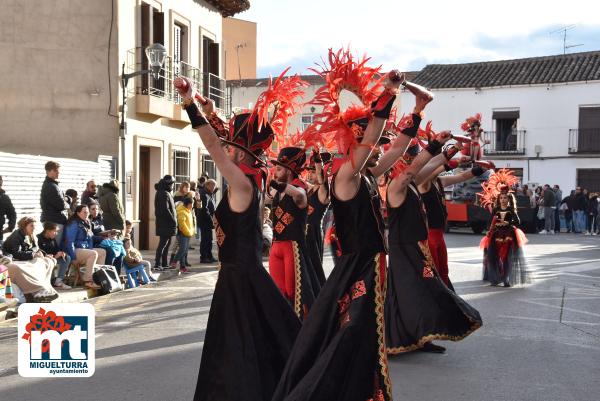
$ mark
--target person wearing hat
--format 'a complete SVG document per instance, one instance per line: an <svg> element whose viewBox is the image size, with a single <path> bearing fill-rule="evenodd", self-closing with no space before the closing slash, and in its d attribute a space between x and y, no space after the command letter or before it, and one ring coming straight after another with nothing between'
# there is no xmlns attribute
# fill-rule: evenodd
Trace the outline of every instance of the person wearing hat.
<svg viewBox="0 0 600 401"><path fill-rule="evenodd" d="M194 398L195 401L222 400L270 400L300 327L300 322L289 304L262 265L262 212L267 176L260 158L272 143L274 133L270 121L262 118L273 101L279 101L288 93L282 93L281 84L291 82L281 76L259 98L253 110L235 115L226 123L216 115L213 102L193 93L192 83L188 78L176 77L174 84L183 100L183 105L192 124L222 175L229 184L215 212L215 230L219 253L220 269L211 304ZM288 113L289 108L279 107L277 112ZM194 97L202 103L202 112L195 103Z"/></svg>
<svg viewBox="0 0 600 401"><path fill-rule="evenodd" d="M174 200L172 193L174 184L174 178L170 175L165 175L155 186L156 192L154 200L155 216L155 232L159 239L159 243L156 251L154 268L159 271L169 268L168 259L168 254L172 239L178 233L177 224L177 218Z"/></svg>
<svg viewBox="0 0 600 401"><path fill-rule="evenodd" d="M269 258L269 271L274 281L283 294L293 307L295 312L300 319L304 319L309 311L319 290L320 285L316 274L308 256L305 235L308 203L306 193L306 184L297 177L303 171L306 158L305 148L295 147L284 147L280 151L276 160L270 160L275 166L274 178L270 183L270 194L273 198L273 240Z"/></svg>
<svg viewBox="0 0 600 401"><path fill-rule="evenodd" d="M344 49L337 53L330 51L328 59L331 66L324 66L321 75L329 84L317 91L320 95L314 100L314 104L332 104L331 109L326 105L324 122L318 127L324 143L338 144L336 151L345 156L333 170L331 197L335 219L337 236L341 244L342 254L328 278L302 327L272 401L292 400L391 400L392 394L385 350L383 308L387 271L383 220L375 178L370 170L379 164L382 142L389 142L388 138L381 139L384 127L404 76L396 71L384 75L383 83L373 85L373 76L379 71L365 65L366 61L355 60L350 52ZM340 111L337 95L346 87L363 88L357 95L363 104ZM354 85L349 85L345 77L363 77Z"/></svg>
<svg viewBox="0 0 600 401"><path fill-rule="evenodd" d="M324 284L326 280L322 264L323 260L324 234L323 231L323 220L326 212L330 204L330 195L328 178L325 171L324 165L328 165L331 160L331 153L313 151L308 169L308 182L310 186L307 192L308 210L306 237L307 253L319 281L320 287Z"/></svg>
<svg viewBox="0 0 600 401"><path fill-rule="evenodd" d="M125 229L125 217L123 207L119 195L119 182L116 178L108 182L103 184L99 191L99 201L100 207L103 212L103 214L105 229L110 230L119 230L121 234Z"/></svg>

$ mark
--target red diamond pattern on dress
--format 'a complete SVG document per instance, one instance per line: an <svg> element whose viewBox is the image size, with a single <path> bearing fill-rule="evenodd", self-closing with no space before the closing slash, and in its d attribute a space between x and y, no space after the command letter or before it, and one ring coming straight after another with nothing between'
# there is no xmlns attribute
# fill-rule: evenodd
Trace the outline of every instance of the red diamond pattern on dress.
<svg viewBox="0 0 600 401"><path fill-rule="evenodd" d="M219 247L221 247L225 240L226 236L222 229L221 229L220 225L217 224L216 231L215 229L217 242Z"/></svg>
<svg viewBox="0 0 600 401"><path fill-rule="evenodd" d="M285 225L280 222L278 222L275 227L275 231L276 230L278 234L282 234L280 233L285 229Z"/></svg>
<svg viewBox="0 0 600 401"><path fill-rule="evenodd" d="M355 283L351 288L352 297L352 301L366 294L366 289L365 284L363 280L360 280Z"/></svg>
<svg viewBox="0 0 600 401"><path fill-rule="evenodd" d="M291 214L287 213L285 213L281 219L286 226L292 223L294 219L294 218Z"/></svg>
<svg viewBox="0 0 600 401"><path fill-rule="evenodd" d="M423 278L432 278L434 277L434 273L432 269L429 265L425 264L424 266L423 273Z"/></svg>
<svg viewBox="0 0 600 401"><path fill-rule="evenodd" d="M277 218L281 218L281 216L282 216L284 212L282 208L281 207L277 207L275 211L275 214Z"/></svg>
<svg viewBox="0 0 600 401"><path fill-rule="evenodd" d="M350 304L350 298L348 294L344 294L344 296L339 300L338 301L339 310L339 314L342 315L347 312L348 309Z"/></svg>

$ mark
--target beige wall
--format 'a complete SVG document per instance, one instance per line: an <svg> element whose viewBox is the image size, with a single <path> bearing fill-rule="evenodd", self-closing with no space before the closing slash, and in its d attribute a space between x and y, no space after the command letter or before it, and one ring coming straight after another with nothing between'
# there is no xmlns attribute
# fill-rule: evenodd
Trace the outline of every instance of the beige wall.
<svg viewBox="0 0 600 401"><path fill-rule="evenodd" d="M108 1L80 0L75 7L71 0L40 1L36 0L4 1L0 14L0 70L2 74L0 81L0 148L5 152L47 155L51 157L66 157L96 161L100 155L118 156L118 125L115 115L117 111L118 72L117 57L117 29L115 24L109 51L109 37L111 22L111 7ZM112 62L109 69L108 59L110 54ZM109 110L111 92L113 101ZM112 79L109 89L109 72Z"/></svg>
<svg viewBox="0 0 600 401"><path fill-rule="evenodd" d="M255 79L257 72L257 23L233 18L223 18L223 36L225 67L225 80L239 80L241 70L241 79ZM238 66L238 52L235 47L241 45L239 49L239 69Z"/></svg>

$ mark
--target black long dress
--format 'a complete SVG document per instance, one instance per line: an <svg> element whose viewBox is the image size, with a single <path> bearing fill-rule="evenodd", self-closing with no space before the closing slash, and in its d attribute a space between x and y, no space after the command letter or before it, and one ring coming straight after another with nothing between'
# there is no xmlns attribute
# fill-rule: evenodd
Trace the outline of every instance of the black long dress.
<svg viewBox="0 0 600 401"><path fill-rule="evenodd" d="M261 257L262 237L260 214L261 195L254 180L250 177L253 183L254 197L247 211L238 214L230 209L227 191L216 210L216 237L219 247L221 266L210 309L194 401L227 401L270 400L301 325L289 304L276 286L263 266Z"/></svg>
<svg viewBox="0 0 600 401"><path fill-rule="evenodd" d="M530 282L530 277L526 267L522 246L526 240L525 236L518 227L520 220L518 214L510 208L505 209L499 208L494 209L493 219L488 233L484 240L484 280L490 281L493 286L502 283L512 285L524 284Z"/></svg>
<svg viewBox="0 0 600 401"><path fill-rule="evenodd" d="M386 340L388 347L388 353L393 354L412 351L423 347L425 343L437 339L459 341L480 327L482 322L479 312L468 304L445 285L439 276L432 259L427 243L428 228L426 214L421 197L415 184L411 183L407 189L407 193L404 203L395 209L388 204L390 263L388 273L389 284L387 289L385 309L386 331Z"/></svg>
<svg viewBox="0 0 600 401"><path fill-rule="evenodd" d="M383 307L385 298L386 272L383 221L380 210L380 200L373 177L362 175L359 191L352 200L340 201L332 193L332 200L338 235L343 253L321 291L311 311L303 325L272 401L303 401L312 400L343 401L392 400L392 391L388 372L385 348Z"/></svg>
<svg viewBox="0 0 600 401"><path fill-rule="evenodd" d="M291 196L277 193L273 199L273 241L291 241L293 246L295 266L295 284L294 299L291 300L294 310L298 317L303 320L310 310L316 298L321 286L308 254L305 234L307 219L308 208L299 208L296 204Z"/></svg>
<svg viewBox="0 0 600 401"><path fill-rule="evenodd" d="M319 200L318 191L317 189L308 195L308 211L306 235L306 241L308 253L311 263L321 286L324 284L326 279L323 267L324 238L323 235L323 220L329 204L324 204Z"/></svg>

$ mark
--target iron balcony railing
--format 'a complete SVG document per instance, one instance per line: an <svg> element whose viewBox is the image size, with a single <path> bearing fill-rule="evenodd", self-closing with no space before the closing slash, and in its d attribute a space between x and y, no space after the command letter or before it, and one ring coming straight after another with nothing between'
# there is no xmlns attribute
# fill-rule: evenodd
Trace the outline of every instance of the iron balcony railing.
<svg viewBox="0 0 600 401"><path fill-rule="evenodd" d="M525 141L526 130L511 130L506 132L490 131L485 131L482 138L488 143L483 146L484 155L522 155L526 154Z"/></svg>
<svg viewBox="0 0 600 401"><path fill-rule="evenodd" d="M171 56L167 56L157 79L150 75L144 75L137 78L136 85L130 85L130 94L139 94L152 96L161 98L175 103L179 103L181 99L173 86L173 79L179 76L184 76L191 79L196 89L204 96L214 100L216 107L221 114L228 116L231 114L230 106L228 101L225 80L214 74L206 72L183 61L175 62ZM132 72L148 68L145 56L141 48L128 50L126 64L127 72Z"/></svg>
<svg viewBox="0 0 600 401"><path fill-rule="evenodd" d="M569 129L569 148L568 150L569 154L594 153L600 153L600 128L589 128L585 129Z"/></svg>

